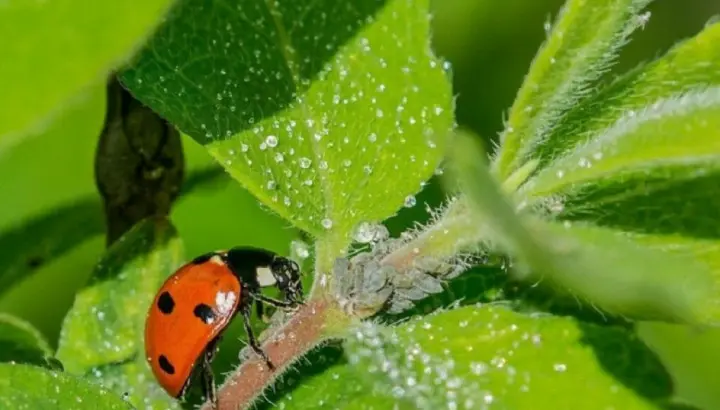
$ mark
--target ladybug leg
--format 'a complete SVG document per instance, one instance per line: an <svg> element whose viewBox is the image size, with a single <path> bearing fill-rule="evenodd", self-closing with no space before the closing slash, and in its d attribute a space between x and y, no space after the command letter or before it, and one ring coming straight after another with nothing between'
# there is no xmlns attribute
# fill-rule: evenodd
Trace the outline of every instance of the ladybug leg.
<svg viewBox="0 0 720 410"><path fill-rule="evenodd" d="M283 301L279 300L260 294L256 294L252 296L257 300L263 302L273 306L286 309L295 307L303 302L287 301Z"/></svg>
<svg viewBox="0 0 720 410"><path fill-rule="evenodd" d="M201 374L203 389L207 400L211 402L213 409L217 408L217 395L213 372L210 364L215 353L215 348L207 349L203 358Z"/></svg>
<svg viewBox="0 0 720 410"><path fill-rule="evenodd" d="M244 326L248 337L248 343L255 353L262 357L265 361L269 369L272 370L275 368L274 366L265 352L258 343L255 337L250 325L250 321L251 309L245 307L242 312Z"/></svg>
<svg viewBox="0 0 720 410"><path fill-rule="evenodd" d="M269 317L266 317L264 311L264 307L263 303L259 300L255 301L256 312L257 316L266 324L270 322L270 321Z"/></svg>
<svg viewBox="0 0 720 410"><path fill-rule="evenodd" d="M202 384L203 392L207 400L211 402L213 408L217 408L217 399L216 386L214 381L214 377L211 366L211 363L217 352L217 345L220 339L220 335L211 341L207 346L203 356L200 373Z"/></svg>

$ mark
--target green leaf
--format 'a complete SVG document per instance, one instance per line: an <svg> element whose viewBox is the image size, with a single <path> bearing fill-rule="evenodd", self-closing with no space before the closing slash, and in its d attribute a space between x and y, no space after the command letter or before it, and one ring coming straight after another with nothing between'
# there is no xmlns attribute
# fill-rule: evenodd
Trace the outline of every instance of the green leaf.
<svg viewBox="0 0 720 410"><path fill-rule="evenodd" d="M520 197L531 202L535 199L558 194L571 195L591 189L597 189L597 185L606 186L625 182L631 178L635 184L642 184L648 179L651 186L642 189L646 195L654 189L664 189L673 184L684 183L717 172L720 155L720 86L689 92L654 101L638 111L631 111L612 125L599 133L592 141L577 146L536 174L520 190ZM633 191L625 195L633 195Z"/></svg>
<svg viewBox="0 0 720 410"><path fill-rule="evenodd" d="M326 244L333 244L319 257L327 262L343 251L355 226L362 221L377 222L391 215L432 175L443 154L444 138L453 124L451 87L441 62L430 53L428 0L383 0L342 2L301 0L271 2L244 0L232 9L223 1L204 2L188 0L181 2L133 66L123 74L123 82L140 99L198 141L206 145L215 158L269 208L301 228L317 236L327 236Z"/></svg>
<svg viewBox="0 0 720 410"><path fill-rule="evenodd" d="M66 106L82 102L85 97L80 91L93 84L103 83L107 73L126 58L151 30L170 5L171 0L161 0L118 2L97 2L89 3L78 0L61 0L46 2L14 1L3 5L0 11L0 37L7 40L0 42L0 55L4 63L0 67L0 150L6 145L17 141L23 134L40 131L51 117L60 113Z"/></svg>
<svg viewBox="0 0 720 410"><path fill-rule="evenodd" d="M712 273L713 283L708 285L708 288L712 290L712 299L706 309L700 313L704 321L716 323L720 321L720 243L717 239L695 238L669 234L664 235L627 233L623 236L629 240L648 248L658 250L671 255L694 260L708 267Z"/></svg>
<svg viewBox="0 0 720 410"><path fill-rule="evenodd" d="M593 85L615 60L619 50L627 41L631 33L647 21L649 14L638 14L653 0L568 0L563 7L552 30L548 34L548 39L536 56L512 106L506 127L501 137L501 146L493 165L494 171L501 179L505 179L517 168L530 150L547 139L561 117L583 97L591 93ZM550 24L546 23L546 30L550 30Z"/></svg>
<svg viewBox="0 0 720 410"><path fill-rule="evenodd" d="M548 279L579 297L611 313L649 320L684 321L691 323L718 323L718 303L717 296L720 292L719 282L714 280L710 267L690 254L671 253L663 249L640 246L634 241L626 239L624 234L616 231L579 223L569 224L559 224L530 220L528 224L532 236L539 242L546 242L544 249L552 260L553 273L548 275Z"/></svg>
<svg viewBox="0 0 720 410"><path fill-rule="evenodd" d="M712 87L701 91L690 92L671 98L658 101L645 109L623 118L602 132L597 139L578 146L531 178L518 192L518 200L545 207L555 218L572 221L591 221L596 224L629 232L668 235L668 244L694 239L720 239L720 205L715 190L720 180L720 169L717 165L720 154L720 87Z"/></svg>
<svg viewBox="0 0 720 410"><path fill-rule="evenodd" d="M366 322L349 335L345 345L349 362L354 366L357 377L363 378L377 390L419 409L496 407L517 409L562 408L602 409L611 408L634 409L651 409L666 401L672 393L672 385L668 375L654 354L630 332L623 328L587 324L568 318L538 315L522 315L499 306L465 307L412 320L397 327L386 328Z"/></svg>
<svg viewBox="0 0 720 410"><path fill-rule="evenodd" d="M634 114L643 113L653 102L671 99L679 95L701 91L707 88L720 86L720 22L707 26L701 33L680 43L660 58L648 64L634 69L577 106L565 116L545 142L528 155L547 163L577 145L582 145L601 135L614 124L626 120ZM683 142L691 142L690 138Z"/></svg>
<svg viewBox="0 0 720 410"><path fill-rule="evenodd" d="M3 313L0 313L0 362L9 362L39 364L41 365L46 363L46 357L52 355L52 351L48 343L42 335L29 323L14 316Z"/></svg>
<svg viewBox="0 0 720 410"><path fill-rule="evenodd" d="M81 375L91 373L103 380L106 373L111 374L116 385L126 386L117 380L121 375L127 384L135 387L129 391L129 400L137 405L141 403L152 404L163 408L172 407L173 401L164 393L151 397L150 392L158 389L149 381L154 379L145 361L144 348L144 322L151 302L161 283L182 264L182 245L172 225L166 219L147 219L133 228L111 246L98 265L88 286L78 293L74 305L66 317L61 334L57 356L63 363L68 372ZM116 391L120 394L128 390Z"/></svg>
<svg viewBox="0 0 720 410"><path fill-rule="evenodd" d="M253 410L266 410L278 408L308 408L331 409L337 408L348 409L379 409L394 408L398 410L411 410L410 406L403 402L396 403L392 397L382 392L372 390L372 385L364 382L363 378L358 377L356 369L348 364L342 350L335 347L326 347L308 353L308 362L298 364L288 371L272 390L267 392L267 396L259 400L253 405Z"/></svg>
<svg viewBox="0 0 720 410"><path fill-rule="evenodd" d="M56 410L74 409L79 410L88 409L129 410L133 408L118 396L111 394L106 390L91 385L78 378L62 372L51 371L38 367L28 365L0 363L0 407L11 409L30 409Z"/></svg>
<svg viewBox="0 0 720 410"><path fill-rule="evenodd" d="M720 328L698 329L687 326L650 322L642 322L637 324L637 333L653 351L655 351L673 377L676 390L677 401L694 404L701 409L712 409L720 407L720 392L714 387L720 385L720 368L715 364L720 363L720 351L716 348L720 343Z"/></svg>
<svg viewBox="0 0 720 410"><path fill-rule="evenodd" d="M94 236L102 234L104 230L104 224L101 205L97 198L85 198L77 202L55 208L46 214L42 214L28 220L24 223L7 230L0 235L0 294L12 288L14 284L23 279L41 266L70 251Z"/></svg>
<svg viewBox="0 0 720 410"><path fill-rule="evenodd" d="M706 310L715 303L712 299L720 290L717 283L713 283L710 268L693 257L685 257L643 247L623 238L617 231L576 223L555 223L524 215L516 216L514 210L502 195L486 168L484 158L469 138L461 138L455 144L453 153L456 160L456 173L466 194L474 205L478 223L486 226L491 233L500 239L500 245L512 256L519 260L518 272L547 279L553 284L566 289L571 293L609 312L643 319L692 322L707 321Z"/></svg>

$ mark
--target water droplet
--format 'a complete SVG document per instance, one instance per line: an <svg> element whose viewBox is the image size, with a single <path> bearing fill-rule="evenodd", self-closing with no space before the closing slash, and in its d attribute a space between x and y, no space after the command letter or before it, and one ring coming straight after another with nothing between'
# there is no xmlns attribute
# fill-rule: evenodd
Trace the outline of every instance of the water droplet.
<svg viewBox="0 0 720 410"><path fill-rule="evenodd" d="M332 220L328 218L325 218L321 220L321 225L326 229L331 229L333 225L333 221Z"/></svg>
<svg viewBox="0 0 720 410"><path fill-rule="evenodd" d="M249 146L248 145L243 143L242 145L241 143L241 152L246 153L244 152L248 152L249 148Z"/></svg>
<svg viewBox="0 0 720 410"><path fill-rule="evenodd" d="M552 27L552 25L550 21L546 21L543 25L544 31L549 35L551 31Z"/></svg>
<svg viewBox="0 0 720 410"><path fill-rule="evenodd" d="M386 238L389 234L387 229L384 225L378 224L374 224L366 222L361 222L357 227L354 236L355 240L360 243L367 243L382 240Z"/></svg>
<svg viewBox="0 0 720 410"><path fill-rule="evenodd" d="M328 163L325 161L320 161L318 165L318 168L322 170L324 170L328 169Z"/></svg>
<svg viewBox="0 0 720 410"><path fill-rule="evenodd" d="M278 152L279 153L276 153L274 158L277 163L283 162L284 160L284 156L283 154Z"/></svg>
<svg viewBox="0 0 720 410"><path fill-rule="evenodd" d="M277 146L278 144L278 139L276 136L272 135L268 135L265 140L265 144L270 147L273 148Z"/></svg>
<svg viewBox="0 0 720 410"><path fill-rule="evenodd" d="M375 133L371 133L368 137L368 140L371 142L375 142L377 139L377 135Z"/></svg>
<svg viewBox="0 0 720 410"><path fill-rule="evenodd" d="M557 178L563 178L564 176L564 171L562 170L558 170L556 173Z"/></svg>
<svg viewBox="0 0 720 410"><path fill-rule="evenodd" d="M312 162L309 158L305 157L301 157L299 160L299 166L304 169L306 169L310 167L312 163Z"/></svg>
<svg viewBox="0 0 720 410"><path fill-rule="evenodd" d="M277 185L275 181L273 180L271 180L267 182L266 186L268 190L273 190L275 189Z"/></svg>
<svg viewBox="0 0 720 410"><path fill-rule="evenodd" d="M557 372L564 372L568 369L567 368L566 364L561 363L557 363L553 365L553 369Z"/></svg>
<svg viewBox="0 0 720 410"><path fill-rule="evenodd" d="M416 205L417 202L415 196L411 195L409 195L405 198L404 202L404 206L408 208L410 208Z"/></svg>

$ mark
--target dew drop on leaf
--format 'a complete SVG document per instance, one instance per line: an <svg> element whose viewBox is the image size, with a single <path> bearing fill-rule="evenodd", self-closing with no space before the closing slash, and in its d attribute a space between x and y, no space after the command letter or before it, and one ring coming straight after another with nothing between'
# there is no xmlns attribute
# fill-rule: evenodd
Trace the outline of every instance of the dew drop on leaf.
<svg viewBox="0 0 720 410"><path fill-rule="evenodd" d="M355 233L354 238L357 242L364 243L368 243L374 240L376 231L373 225L367 222L363 222L358 225Z"/></svg>
<svg viewBox="0 0 720 410"><path fill-rule="evenodd" d="M269 147L273 148L277 146L278 144L278 138L274 135L268 135L265 140L265 144Z"/></svg>
<svg viewBox="0 0 720 410"><path fill-rule="evenodd" d="M328 218L324 218L323 220L322 218L321 225L326 229L331 229L333 225L333 221L332 220Z"/></svg>
<svg viewBox="0 0 720 410"><path fill-rule="evenodd" d="M291 242L291 253L295 256L300 259L304 259L308 258L310 253L308 244L303 241L295 240Z"/></svg>
<svg viewBox="0 0 720 410"><path fill-rule="evenodd" d="M416 205L417 202L415 196L411 195L410 195L406 197L404 201L404 206L408 208L410 208Z"/></svg>
<svg viewBox="0 0 720 410"><path fill-rule="evenodd" d="M308 169L311 166L312 162L309 158L305 157L303 157L299 159L299 166L304 169Z"/></svg>

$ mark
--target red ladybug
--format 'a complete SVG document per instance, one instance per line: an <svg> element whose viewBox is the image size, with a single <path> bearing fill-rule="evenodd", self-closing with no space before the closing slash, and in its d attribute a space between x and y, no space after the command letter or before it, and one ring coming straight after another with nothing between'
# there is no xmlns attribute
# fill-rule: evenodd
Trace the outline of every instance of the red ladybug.
<svg viewBox="0 0 720 410"><path fill-rule="evenodd" d="M292 308L301 303L302 293L299 267L295 262L266 250L238 246L228 251L216 251L198 257L178 269L160 288L149 310L146 321L145 336L146 357L156 378L164 389L172 396L178 398L182 397L190 384L191 376L199 371L205 396L215 405L217 401L213 376L210 365L222 333L237 313L242 315L250 347L264 359L271 370L274 366L259 345L250 327L250 317L254 301L258 315L262 316L263 302L282 308ZM260 289L266 286L277 286L285 296L284 301L274 299L261 294Z"/></svg>

